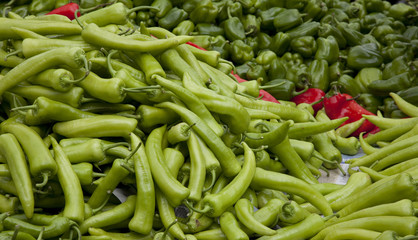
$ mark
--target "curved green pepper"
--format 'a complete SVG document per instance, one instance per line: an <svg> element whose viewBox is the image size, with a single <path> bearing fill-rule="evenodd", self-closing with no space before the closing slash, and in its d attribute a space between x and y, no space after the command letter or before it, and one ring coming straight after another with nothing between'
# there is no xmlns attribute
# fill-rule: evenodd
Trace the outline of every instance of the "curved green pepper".
<svg viewBox="0 0 418 240"><path fill-rule="evenodd" d="M388 96L390 92L394 92L406 89L410 87L411 83L409 73L405 72L398 75L397 75L385 80L376 80L367 85L367 87L372 94L379 96Z"/></svg>
<svg viewBox="0 0 418 240"><path fill-rule="evenodd" d="M321 37L317 38L317 45L318 47L315 55L315 59L320 60L325 60L329 63L327 64L332 64L337 61L337 60L339 56L339 47L336 38L331 35L326 38Z"/></svg>
<svg viewBox="0 0 418 240"><path fill-rule="evenodd" d="M311 87L316 88L318 88L326 92L329 86L328 62L324 59L317 59L312 61L308 68L308 72L310 73L311 79L310 84L311 82Z"/></svg>

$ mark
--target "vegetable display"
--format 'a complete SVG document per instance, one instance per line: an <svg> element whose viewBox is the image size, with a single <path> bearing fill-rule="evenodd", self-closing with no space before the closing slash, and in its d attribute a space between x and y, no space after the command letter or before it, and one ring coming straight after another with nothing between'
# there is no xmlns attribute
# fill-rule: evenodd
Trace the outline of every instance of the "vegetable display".
<svg viewBox="0 0 418 240"><path fill-rule="evenodd" d="M0 33L0 239L305 239L417 239L418 220L417 209L418 108L415 101L416 55L418 35L416 5L378 0L309 0L291 1L245 0L235 1L183 0L65 1L13 0L1 4ZM345 184L319 183L334 170L349 179ZM342 167L343 155L355 156L344 163L347 168Z"/></svg>

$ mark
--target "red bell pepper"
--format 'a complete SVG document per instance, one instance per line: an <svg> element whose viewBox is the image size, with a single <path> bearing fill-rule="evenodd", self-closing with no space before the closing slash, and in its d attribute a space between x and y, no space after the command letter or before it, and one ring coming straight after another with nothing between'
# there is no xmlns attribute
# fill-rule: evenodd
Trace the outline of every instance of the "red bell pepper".
<svg viewBox="0 0 418 240"><path fill-rule="evenodd" d="M291 99L291 101L297 103L295 104L306 103L311 104L315 112L315 113L323 107L322 101L325 96L325 92L323 90L316 88L309 88L304 92L295 96Z"/></svg>
<svg viewBox="0 0 418 240"><path fill-rule="evenodd" d="M67 16L70 20L73 20L75 17L75 12L80 9L79 5L76 3L68 3L47 13L46 14L46 15L55 14ZM81 15L79 11L76 16L80 16Z"/></svg>
<svg viewBox="0 0 418 240"><path fill-rule="evenodd" d="M365 109L354 100L353 97L345 93L341 94L340 93L324 99L323 104L326 113L331 119L335 119L344 117L348 117L350 118L341 125L343 125L359 120L364 115L375 115L375 114ZM356 131L351 134L351 136L358 137L361 132L367 133L371 131L375 132L379 131L375 125L370 122L371 121L366 120Z"/></svg>

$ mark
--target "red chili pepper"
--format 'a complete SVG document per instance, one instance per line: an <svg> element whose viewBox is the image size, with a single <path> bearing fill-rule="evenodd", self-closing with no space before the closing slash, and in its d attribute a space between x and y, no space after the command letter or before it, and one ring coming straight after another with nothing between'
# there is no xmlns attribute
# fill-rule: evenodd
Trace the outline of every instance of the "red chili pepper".
<svg viewBox="0 0 418 240"><path fill-rule="evenodd" d="M375 114L365 109L354 100L353 97L347 94L343 93L344 94L337 94L330 97L324 99L323 103L326 114L332 119L340 118L344 117L348 117L350 118L341 125L343 125L359 120L364 115L375 115ZM367 133L371 131L378 131L376 126L367 120L355 131L350 135L353 136L358 137L361 132L365 132Z"/></svg>
<svg viewBox="0 0 418 240"><path fill-rule="evenodd" d="M192 42L186 42L186 44L190 45L197 48L203 50L207 50L203 48L196 44Z"/></svg>
<svg viewBox="0 0 418 240"><path fill-rule="evenodd" d="M316 88L309 88L308 90L292 98L291 101L297 103L295 104L306 103L311 104L315 112L315 113L323 107L322 101L325 96L325 92L323 90Z"/></svg>
<svg viewBox="0 0 418 240"><path fill-rule="evenodd" d="M76 3L68 3L47 13L46 14L46 15L55 14L67 16L70 20L73 20L75 17L75 11L80 9L79 5ZM80 12L79 13L78 11L77 16L80 16Z"/></svg>

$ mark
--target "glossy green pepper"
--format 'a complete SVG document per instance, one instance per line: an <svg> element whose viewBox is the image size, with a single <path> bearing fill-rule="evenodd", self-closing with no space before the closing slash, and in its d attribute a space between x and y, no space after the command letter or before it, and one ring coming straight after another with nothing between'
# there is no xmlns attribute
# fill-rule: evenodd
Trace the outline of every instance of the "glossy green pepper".
<svg viewBox="0 0 418 240"><path fill-rule="evenodd" d="M195 24L191 21L189 20L185 20L181 22L173 29L173 31L172 32L177 35L188 35L193 32L195 28Z"/></svg>
<svg viewBox="0 0 418 240"><path fill-rule="evenodd" d="M323 37L325 38L329 36L333 36L337 42L340 49L341 48L345 48L347 43L347 41L340 30L337 27L327 23L322 23L324 24L321 24L318 31L318 35L319 37Z"/></svg>
<svg viewBox="0 0 418 240"><path fill-rule="evenodd" d="M325 3L321 0L308 0L308 2L307 3L303 9L303 13L305 14L303 18L304 21L313 20L317 21L321 19L326 13L328 11L328 7L326 3Z"/></svg>
<svg viewBox="0 0 418 240"><path fill-rule="evenodd" d="M164 17L158 20L158 25L169 30L171 30L176 27L179 23L187 19L188 15L188 13L184 10L180 8L174 7L164 16Z"/></svg>
<svg viewBox="0 0 418 240"><path fill-rule="evenodd" d="M418 106L418 86L414 86L407 89L399 91L397 93L401 98L410 103L416 105L414 106Z"/></svg>
<svg viewBox="0 0 418 240"><path fill-rule="evenodd" d="M204 6L211 5L212 3L212 1L208 0L187 0L183 2L181 6L182 9L189 13L193 11L195 9L200 6Z"/></svg>
<svg viewBox="0 0 418 240"><path fill-rule="evenodd" d="M244 40L246 36L245 33L244 27L242 23L238 17L235 17L230 14L229 8L227 9L228 15L228 19L221 23L222 27L223 26L225 33L226 38L231 41L240 40Z"/></svg>
<svg viewBox="0 0 418 240"><path fill-rule="evenodd" d="M260 51L255 59L255 62L260 65L263 66L264 70L268 71L270 68L272 63L276 58L277 60L277 55L272 51L267 49L265 50Z"/></svg>
<svg viewBox="0 0 418 240"><path fill-rule="evenodd" d="M347 67L357 70L367 67L378 67L382 64L383 60L383 57L382 57L377 44L373 43L368 43L364 44L352 47L348 52Z"/></svg>
<svg viewBox="0 0 418 240"><path fill-rule="evenodd" d="M390 45L383 48L382 49L382 56L384 60L384 62L389 62L400 56L404 56L408 59L413 59L414 57L414 51L410 44L405 42L400 41L396 41Z"/></svg>
<svg viewBox="0 0 418 240"><path fill-rule="evenodd" d="M311 79L310 84L311 82L311 87L315 88L319 88L325 92L328 90L329 84L328 63L325 59L316 59L311 62L311 63L308 68L309 74L310 72Z"/></svg>
<svg viewBox="0 0 418 240"><path fill-rule="evenodd" d="M404 72L410 72L411 70L409 66L408 60L405 55L403 55L394 59L390 62L384 65L382 79L388 79L394 76Z"/></svg>
<svg viewBox="0 0 418 240"><path fill-rule="evenodd" d="M336 61L338 62L335 62L331 65L329 67L329 81L332 82L337 81L345 72L345 64L340 61Z"/></svg>
<svg viewBox="0 0 418 240"><path fill-rule="evenodd" d="M344 10L337 8L330 8L325 15L320 19L320 23L327 23L331 24L335 22L336 19L336 22L348 22L350 18Z"/></svg>
<svg viewBox="0 0 418 240"><path fill-rule="evenodd" d="M277 32L284 31L288 30L303 23L303 19L302 17L303 15L296 9L286 9L277 15L276 15L273 22L275 28Z"/></svg>
<svg viewBox="0 0 418 240"><path fill-rule="evenodd" d="M271 8L276 7L284 8L286 5L286 0L278 0L274 1L266 0L255 0L254 7L262 11L267 10Z"/></svg>
<svg viewBox="0 0 418 240"><path fill-rule="evenodd" d="M215 20L218 14L218 9L215 5L211 4L209 5L205 5L199 6L192 11L189 15L190 20L191 20L195 23L211 23L215 22Z"/></svg>
<svg viewBox="0 0 418 240"><path fill-rule="evenodd" d="M289 35L289 34L282 32L278 32L272 37L272 41L269 47L269 49L276 53L279 56L281 56L288 51L290 44L291 39Z"/></svg>
<svg viewBox="0 0 418 240"><path fill-rule="evenodd" d="M266 83L265 86L276 85L275 87L266 89L266 91L273 95L276 99L281 100L289 100L293 97L300 94L306 90L296 91L296 86L293 82L286 79L275 79Z"/></svg>
<svg viewBox="0 0 418 240"><path fill-rule="evenodd" d="M35 15L36 15L43 12L47 12L53 10L55 6L55 1L53 0L33 0L29 5L29 13Z"/></svg>
<svg viewBox="0 0 418 240"><path fill-rule="evenodd" d="M354 81L361 93L365 93L369 92L368 87L369 84L374 81L383 79L382 78L382 71L378 68L362 68L357 74L354 79Z"/></svg>
<svg viewBox="0 0 418 240"><path fill-rule="evenodd" d="M270 46L272 42L272 37L266 33L264 32L259 32L256 37L256 38L258 42L258 49L268 49Z"/></svg>
<svg viewBox="0 0 418 240"><path fill-rule="evenodd" d="M229 42L221 35L217 35L219 36L213 37L210 40L210 49L213 50L217 51L220 53L220 57L225 59L229 58L230 52L230 47Z"/></svg>
<svg viewBox="0 0 418 240"><path fill-rule="evenodd" d="M382 0L369 0L365 2L366 11L369 13L374 12L383 12L385 10L385 6Z"/></svg>
<svg viewBox="0 0 418 240"><path fill-rule="evenodd" d="M343 74L343 75L339 77L335 84L340 87L343 92L347 93L352 96L356 96L362 92L362 90L359 86L354 79L354 78L347 74Z"/></svg>
<svg viewBox="0 0 418 240"><path fill-rule="evenodd" d="M268 83L268 78L267 74L262 65L254 64L249 64L250 67L246 75L246 79L249 80L256 80L260 82L260 85L264 85L267 81Z"/></svg>
<svg viewBox="0 0 418 240"><path fill-rule="evenodd" d="M244 27L245 32L247 36L256 36L256 35L260 30L261 23L261 19L252 14L247 14L242 17L241 20Z"/></svg>
<svg viewBox="0 0 418 240"><path fill-rule="evenodd" d="M376 80L367 85L368 90L373 94L377 96L388 96L390 92L394 92L402 90L410 87L411 85L410 77L408 72L405 72L398 75L397 75L385 80Z"/></svg>
<svg viewBox="0 0 418 240"><path fill-rule="evenodd" d="M326 38L321 37L317 38L317 45L318 47L314 58L320 60L325 60L329 63L327 64L332 64L337 61L337 60L339 56L339 49L338 44L335 38L331 35Z"/></svg>
<svg viewBox="0 0 418 240"><path fill-rule="evenodd" d="M196 24L195 28L194 28L197 34L202 35L210 35L215 37L219 35L224 35L224 30L223 28L211 23L199 23L197 24Z"/></svg>
<svg viewBox="0 0 418 240"><path fill-rule="evenodd" d="M356 98L356 102L359 104L364 108L369 111L376 114L379 106L382 105L382 101L381 98L377 97L372 94L368 93L362 93Z"/></svg>
<svg viewBox="0 0 418 240"><path fill-rule="evenodd" d="M208 49L210 48L211 44L211 39L212 37L208 35L197 35L199 36L194 36L193 40L191 41L195 44L203 48Z"/></svg>
<svg viewBox="0 0 418 240"><path fill-rule="evenodd" d="M257 37L249 37L251 36L244 38L244 43L248 45L253 49L254 53L258 53L259 49L260 50L259 46L259 42ZM264 47L263 49L265 49Z"/></svg>
<svg viewBox="0 0 418 240"><path fill-rule="evenodd" d="M370 34L374 36L379 42L383 42L383 38L389 34L391 34L395 33L395 31L391 26L387 25L381 25L377 26L371 30Z"/></svg>
<svg viewBox="0 0 418 240"><path fill-rule="evenodd" d="M242 64L253 59L254 55L253 49L248 45L246 44L241 40L236 40L231 43L231 45L230 52L232 60L238 64Z"/></svg>
<svg viewBox="0 0 418 240"><path fill-rule="evenodd" d="M270 67L268 70L268 75L269 79L282 79L286 78L286 72L287 70L285 65L285 61L279 58L276 58L271 62Z"/></svg>
<svg viewBox="0 0 418 240"><path fill-rule="evenodd" d="M317 42L316 42L314 37L312 36L302 36L291 40L290 45L291 49L296 52L300 54L305 58L309 58L315 54L317 50Z"/></svg>
<svg viewBox="0 0 418 240"><path fill-rule="evenodd" d="M351 18L360 18L364 17L367 13L365 6L361 3L356 1L350 3L350 7L347 10L347 15Z"/></svg>
<svg viewBox="0 0 418 240"><path fill-rule="evenodd" d="M291 39L292 39L303 36L314 36L317 34L320 24L319 22L311 21L309 22L305 22L298 26L292 29L287 31L286 33L288 33Z"/></svg>
<svg viewBox="0 0 418 240"><path fill-rule="evenodd" d="M340 30L343 36L346 40L348 45L350 46L354 46L359 45L362 43L364 36L361 32L355 29L350 28L348 23L344 22L340 22L338 23L337 24L337 29Z"/></svg>
<svg viewBox="0 0 418 240"><path fill-rule="evenodd" d="M286 8L291 9L297 9L302 10L304 8L308 1L306 0L295 0L293 1L286 1Z"/></svg>
<svg viewBox="0 0 418 240"><path fill-rule="evenodd" d="M388 16L400 21L410 23L415 23L416 25L416 11L411 5L403 3L404 2L400 2L395 4L394 4L389 8L388 12Z"/></svg>
<svg viewBox="0 0 418 240"><path fill-rule="evenodd" d="M261 21L261 28L265 30L274 30L274 20L278 14L284 11L285 11L285 9L280 7L273 7L266 10L257 12L257 16L260 17Z"/></svg>
<svg viewBox="0 0 418 240"><path fill-rule="evenodd" d="M418 26L408 26L403 33L403 36L411 41L412 40L414 39L418 39Z"/></svg>

